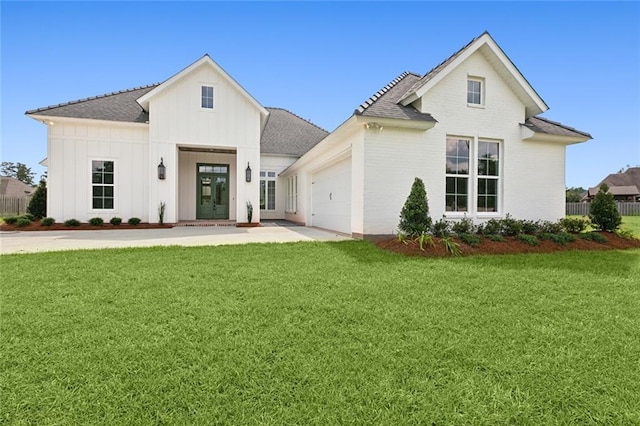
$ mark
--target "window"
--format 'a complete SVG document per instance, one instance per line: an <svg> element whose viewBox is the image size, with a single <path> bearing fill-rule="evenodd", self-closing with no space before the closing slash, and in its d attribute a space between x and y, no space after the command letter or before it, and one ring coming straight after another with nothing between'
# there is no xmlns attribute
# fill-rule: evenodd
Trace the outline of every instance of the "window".
<svg viewBox="0 0 640 426"><path fill-rule="evenodd" d="M201 89L201 106L202 108L213 109L214 105L214 88L210 86L202 86Z"/></svg>
<svg viewBox="0 0 640 426"><path fill-rule="evenodd" d="M471 78L467 80L467 103L470 104L483 105L483 100L482 91L483 81L480 79L471 79Z"/></svg>
<svg viewBox="0 0 640 426"><path fill-rule="evenodd" d="M499 143L495 142L478 141L478 185L477 206L478 212L497 212L498 210L499 165Z"/></svg>
<svg viewBox="0 0 640 426"><path fill-rule="evenodd" d="M114 209L114 161L94 161L92 163L92 209Z"/></svg>
<svg viewBox="0 0 640 426"><path fill-rule="evenodd" d="M260 210L275 210L275 201L276 179L276 172L268 171L260 171Z"/></svg>
<svg viewBox="0 0 640 426"><path fill-rule="evenodd" d="M446 145L446 211L451 212L468 212L469 163L471 142L469 139L447 138Z"/></svg>
<svg viewBox="0 0 640 426"><path fill-rule="evenodd" d="M293 176L288 178L287 183L287 196L286 211L293 213L297 212L297 176Z"/></svg>

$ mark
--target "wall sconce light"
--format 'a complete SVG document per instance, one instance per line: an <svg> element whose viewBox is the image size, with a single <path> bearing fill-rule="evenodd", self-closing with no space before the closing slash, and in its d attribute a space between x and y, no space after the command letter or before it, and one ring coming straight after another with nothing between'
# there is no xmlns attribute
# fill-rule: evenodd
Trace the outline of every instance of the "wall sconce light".
<svg viewBox="0 0 640 426"><path fill-rule="evenodd" d="M166 173L166 168L164 164L163 163L163 159L161 156L161 161L159 165L158 166L158 179L163 180L165 179Z"/></svg>
<svg viewBox="0 0 640 426"><path fill-rule="evenodd" d="M252 171L250 167L249 162L248 163L247 167L245 171L246 174L245 179L246 177L246 182L251 182L251 175Z"/></svg>

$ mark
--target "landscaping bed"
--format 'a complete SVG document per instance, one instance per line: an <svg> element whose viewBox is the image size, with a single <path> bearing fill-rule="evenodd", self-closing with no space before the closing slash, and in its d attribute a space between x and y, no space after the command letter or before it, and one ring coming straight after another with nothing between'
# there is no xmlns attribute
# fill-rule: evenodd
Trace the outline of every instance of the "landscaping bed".
<svg viewBox="0 0 640 426"><path fill-rule="evenodd" d="M461 256L485 254L545 253L573 250L600 250L621 249L640 248L640 239L628 238L621 237L613 233L603 232L595 233L605 238L606 242L597 242L577 237L575 241L559 244L549 240L539 239L537 245L531 245L520 240L516 237L504 237L504 241L494 241L488 238L482 238L476 247L463 242L457 237L450 237L449 241L456 244ZM452 252L448 250L443 238L433 237L433 244L425 243L421 249L418 242L414 240L402 241L396 237L376 242L377 246L388 251L414 256L440 257L453 256Z"/></svg>
<svg viewBox="0 0 640 426"><path fill-rule="evenodd" d="M49 226L44 226L36 221L28 225L20 227L15 224L0 223L0 231L49 231L72 230L106 230L129 229L148 229L171 228L175 225L173 224L159 224L141 223L134 225L123 223L119 225L113 225L108 223L98 226L87 223L81 223L77 226L69 226L62 223L56 223Z"/></svg>

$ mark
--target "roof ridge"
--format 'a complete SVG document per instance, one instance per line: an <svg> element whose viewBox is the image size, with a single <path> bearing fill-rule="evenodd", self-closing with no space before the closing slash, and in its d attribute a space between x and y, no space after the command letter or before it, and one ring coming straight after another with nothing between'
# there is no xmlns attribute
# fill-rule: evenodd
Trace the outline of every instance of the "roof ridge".
<svg viewBox="0 0 640 426"><path fill-rule="evenodd" d="M587 133L570 126L568 126L559 122L551 120L547 118L538 116L539 115L536 115L529 118L534 118L539 119L546 122L566 129L587 136L591 137L591 135Z"/></svg>
<svg viewBox="0 0 640 426"><path fill-rule="evenodd" d="M89 97L57 104L26 111L25 114L31 114L44 111L51 109L77 104L93 100L130 92L143 89L160 86L160 82L146 85L122 90Z"/></svg>
<svg viewBox="0 0 640 426"><path fill-rule="evenodd" d="M268 109L274 109L284 111L307 123L319 129L328 134L330 132L321 127L310 120L302 117L285 108L277 107L268 107L266 106L263 108Z"/></svg>
<svg viewBox="0 0 640 426"><path fill-rule="evenodd" d="M419 77L421 75L411 72L406 71L401 73L401 74L375 93L364 102L356 109L356 113L362 113L391 89L392 88L409 75L413 75Z"/></svg>

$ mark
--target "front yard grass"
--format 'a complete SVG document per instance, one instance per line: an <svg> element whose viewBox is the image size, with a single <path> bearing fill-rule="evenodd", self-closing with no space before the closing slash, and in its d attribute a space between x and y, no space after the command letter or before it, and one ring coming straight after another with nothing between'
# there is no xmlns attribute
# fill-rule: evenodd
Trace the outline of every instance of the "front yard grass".
<svg viewBox="0 0 640 426"><path fill-rule="evenodd" d="M433 259L405 257L387 253L362 240L334 243L265 244L190 248L176 247L65 252L1 256L0 422L23 424L505 424L640 424L640 250Z"/></svg>

